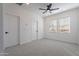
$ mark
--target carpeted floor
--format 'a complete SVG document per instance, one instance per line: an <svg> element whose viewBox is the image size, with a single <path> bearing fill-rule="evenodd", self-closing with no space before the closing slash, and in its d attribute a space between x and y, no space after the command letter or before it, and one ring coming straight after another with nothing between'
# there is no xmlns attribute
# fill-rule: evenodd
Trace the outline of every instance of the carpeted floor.
<svg viewBox="0 0 79 59"><path fill-rule="evenodd" d="M75 55L69 51L71 50L67 50L71 47L70 46L72 46L72 45L65 43L57 41L45 39L40 39L42 40L35 40L33 41L19 46L7 48L5 51L6 52L7 52L9 56L70 56ZM71 48L71 49L72 49L73 48Z"/></svg>

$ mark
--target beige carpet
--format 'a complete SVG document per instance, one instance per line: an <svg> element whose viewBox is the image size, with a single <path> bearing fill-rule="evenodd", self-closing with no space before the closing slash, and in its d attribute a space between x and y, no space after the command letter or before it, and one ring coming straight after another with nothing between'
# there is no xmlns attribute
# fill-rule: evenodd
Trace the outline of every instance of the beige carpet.
<svg viewBox="0 0 79 59"><path fill-rule="evenodd" d="M29 43L24 44L19 46L9 48L5 50L8 54L10 56L69 56L74 55L68 50L69 48L70 47L69 44L64 43L57 41L45 39L40 39L42 40L36 40ZM68 46L68 49L67 48Z"/></svg>

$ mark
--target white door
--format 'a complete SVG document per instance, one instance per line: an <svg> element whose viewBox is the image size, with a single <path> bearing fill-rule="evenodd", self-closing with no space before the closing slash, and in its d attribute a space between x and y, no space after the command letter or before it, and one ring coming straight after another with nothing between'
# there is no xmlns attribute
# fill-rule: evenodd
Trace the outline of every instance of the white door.
<svg viewBox="0 0 79 59"><path fill-rule="evenodd" d="M33 33L32 34L33 38L31 39L36 40L38 39L38 22L39 21L35 20L33 22L33 27L32 31Z"/></svg>
<svg viewBox="0 0 79 59"><path fill-rule="evenodd" d="M8 47L9 47L19 44L19 40L18 36L19 38L18 34L19 30L18 32L19 28L18 30L19 26L18 28L19 20L20 19L16 16L8 14L5 15L4 24L4 44L5 48Z"/></svg>

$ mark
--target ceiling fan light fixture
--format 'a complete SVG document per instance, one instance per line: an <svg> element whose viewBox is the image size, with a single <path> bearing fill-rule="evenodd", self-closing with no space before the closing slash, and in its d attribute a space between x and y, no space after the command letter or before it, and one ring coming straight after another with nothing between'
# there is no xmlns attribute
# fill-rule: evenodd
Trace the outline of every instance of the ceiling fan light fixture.
<svg viewBox="0 0 79 59"><path fill-rule="evenodd" d="M52 11L60 9L58 8L50 8L52 7L52 3L51 3L46 6L47 8L46 9L42 8L38 8L41 10L44 10L43 14L47 12L48 10L51 14L52 12Z"/></svg>
<svg viewBox="0 0 79 59"><path fill-rule="evenodd" d="M31 3L27 2L26 4L29 5Z"/></svg>

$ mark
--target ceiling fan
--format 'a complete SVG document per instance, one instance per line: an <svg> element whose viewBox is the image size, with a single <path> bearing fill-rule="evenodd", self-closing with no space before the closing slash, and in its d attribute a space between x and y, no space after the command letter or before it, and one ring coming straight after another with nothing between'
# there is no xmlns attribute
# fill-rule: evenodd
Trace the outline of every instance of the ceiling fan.
<svg viewBox="0 0 79 59"><path fill-rule="evenodd" d="M52 5L52 4L51 2L48 6L47 4L47 9L39 8L41 10L45 10L43 13L43 14L47 12L48 10L51 14L52 12L50 11L58 10L60 8L55 8L51 9Z"/></svg>
<svg viewBox="0 0 79 59"><path fill-rule="evenodd" d="M24 3L16 3L17 5L22 6ZM29 5L31 3L25 3L25 4Z"/></svg>
<svg viewBox="0 0 79 59"><path fill-rule="evenodd" d="M20 6L24 4L22 3L15 3Z"/></svg>

